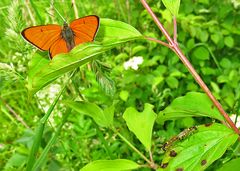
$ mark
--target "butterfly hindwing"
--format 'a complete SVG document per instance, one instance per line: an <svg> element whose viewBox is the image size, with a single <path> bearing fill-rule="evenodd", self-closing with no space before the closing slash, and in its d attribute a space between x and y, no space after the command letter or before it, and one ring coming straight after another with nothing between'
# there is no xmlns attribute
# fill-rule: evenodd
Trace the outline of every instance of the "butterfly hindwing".
<svg viewBox="0 0 240 171"><path fill-rule="evenodd" d="M50 59L51 58L52 58L56 55L62 53L67 53L68 51L66 44L66 41L62 38L60 38L53 43L49 50Z"/></svg>

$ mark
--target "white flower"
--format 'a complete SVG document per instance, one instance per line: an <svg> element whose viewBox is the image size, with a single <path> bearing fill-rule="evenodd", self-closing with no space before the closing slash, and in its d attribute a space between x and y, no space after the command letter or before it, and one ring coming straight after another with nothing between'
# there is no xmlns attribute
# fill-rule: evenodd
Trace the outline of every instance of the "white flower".
<svg viewBox="0 0 240 171"><path fill-rule="evenodd" d="M143 57L141 56L136 56L138 57L134 57L130 59L124 63L124 69L126 70L130 68L135 69L133 70L137 70L139 66L139 65L143 63Z"/></svg>
<svg viewBox="0 0 240 171"><path fill-rule="evenodd" d="M240 117L237 117L238 116L236 114L232 114L230 117L230 118L235 124L236 116L237 118L236 125L237 128L240 128Z"/></svg>
<svg viewBox="0 0 240 171"><path fill-rule="evenodd" d="M51 84L51 85L45 88L44 91L39 91L37 94L37 95L39 99L40 106L39 107L43 109L45 113L46 113L51 104L54 100L55 98L58 94L61 88L62 87L58 84Z"/></svg>
<svg viewBox="0 0 240 171"><path fill-rule="evenodd" d="M13 67L10 65L5 63L1 63L0 61L0 70L13 70Z"/></svg>
<svg viewBox="0 0 240 171"><path fill-rule="evenodd" d="M57 84L52 84L46 87L45 87L43 91L39 91L37 94L37 95L39 102L38 104L39 108L43 110L46 114L54 100L61 90L61 85L56 83ZM55 117L62 117L62 110L64 107L60 105L56 106L53 112L49 118L49 121L53 126L56 125ZM60 98L61 100L61 97Z"/></svg>
<svg viewBox="0 0 240 171"><path fill-rule="evenodd" d="M240 1L238 0L231 0L232 4L233 2L234 8L238 8L240 5Z"/></svg>
<svg viewBox="0 0 240 171"><path fill-rule="evenodd" d="M0 144L0 150L3 150L5 146L3 145L5 144Z"/></svg>

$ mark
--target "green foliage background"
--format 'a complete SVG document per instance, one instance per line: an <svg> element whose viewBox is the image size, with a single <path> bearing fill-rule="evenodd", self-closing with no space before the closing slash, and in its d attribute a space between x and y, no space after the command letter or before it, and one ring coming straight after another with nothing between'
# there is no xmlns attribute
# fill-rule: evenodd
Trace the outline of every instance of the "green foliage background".
<svg viewBox="0 0 240 171"><path fill-rule="evenodd" d="M37 121L41 118L66 79L65 76L59 79L30 98L26 86L26 79L28 75L28 67L35 49L21 38L20 32L26 27L43 24L54 23L62 24L62 20L55 12L47 1L15 1L1 0L0 5L0 16L1 20L0 33L0 153L0 170L15 170L23 168L33 140L33 131ZM61 99L68 99L77 98L80 91L86 100L102 107L110 106L113 102L117 104L115 111L115 121L122 133L141 148L144 149L136 139L128 132L123 120L122 115L126 108L131 106L142 112L145 103L153 104L155 113L158 113L170 104L175 98L183 95L190 91L202 91L189 73L175 54L168 49L155 43L143 40L139 40L124 44L99 56L98 60L111 67L103 69L107 79L103 86L96 81L96 75L89 65L84 66L75 75ZM240 2L236 0L226 0L222 1L204 0L195 1L185 0L181 2L178 19L178 41L184 52L207 84L229 114L237 114L240 110L240 10ZM44 169L53 170L63 169L78 170L91 161L101 159L127 158L135 161L140 160L138 155L134 153L111 132L104 129L100 130L96 124L89 117L72 112L62 130L57 142L51 150L46 159ZM109 18L126 22L140 31L143 35L164 40L163 36L139 1L129 0L118 0L114 1L108 0L97 0L91 1L84 0L76 3L79 16L84 16L94 14L104 18ZM154 127L153 139L155 148L164 141L184 128L203 123L208 123L210 119L198 119L189 117L181 120L167 122L164 126L157 123ZM65 107L63 103L59 103L54 111L44 135L42 146L47 142L61 120ZM169 12L160 1L149 1L152 8L167 29L172 35L172 20ZM54 6L70 21L75 19L71 1L54 1ZM123 66L124 62L136 56L141 56L144 60L137 70L130 69L126 70ZM231 153L214 163L211 167L215 169L231 157L240 153ZM160 151L156 150L154 156L155 162L160 162ZM114 81L115 88L111 87ZM105 83L111 84L108 88ZM101 75L97 75L101 80Z"/></svg>

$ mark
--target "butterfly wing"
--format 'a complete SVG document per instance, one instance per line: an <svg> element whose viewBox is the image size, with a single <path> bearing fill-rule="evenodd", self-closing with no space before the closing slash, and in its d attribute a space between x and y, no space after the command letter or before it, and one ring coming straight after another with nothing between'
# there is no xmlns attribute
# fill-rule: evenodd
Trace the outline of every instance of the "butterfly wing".
<svg viewBox="0 0 240 171"><path fill-rule="evenodd" d="M61 38L61 32L62 28L58 25L50 24L52 25L49 25L35 26L24 29L21 33L24 38L33 45L40 49L41 50L49 50L52 45L60 38Z"/></svg>
<svg viewBox="0 0 240 171"><path fill-rule="evenodd" d="M94 15L90 15L92 16L88 16L81 18L75 20L70 23L70 27L73 31L74 33L74 37L75 45L81 44L82 43L89 42L93 41L98 30L99 26L99 17Z"/></svg>
<svg viewBox="0 0 240 171"><path fill-rule="evenodd" d="M67 47L66 42L63 38L59 38L59 39L54 42L54 43L50 48L49 52L50 58L52 58L56 55L62 53L67 53L69 51Z"/></svg>

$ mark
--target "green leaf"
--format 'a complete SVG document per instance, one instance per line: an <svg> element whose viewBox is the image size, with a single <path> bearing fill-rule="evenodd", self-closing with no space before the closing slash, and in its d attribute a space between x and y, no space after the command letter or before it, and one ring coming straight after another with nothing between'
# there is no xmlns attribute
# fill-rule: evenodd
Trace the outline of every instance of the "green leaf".
<svg viewBox="0 0 240 171"><path fill-rule="evenodd" d="M179 84L178 80L174 77L172 76L170 76L166 78L166 81L169 87L172 88L177 88Z"/></svg>
<svg viewBox="0 0 240 171"><path fill-rule="evenodd" d="M66 73L73 70L78 67L94 59L98 55L114 47L115 47L121 43L137 39L142 38L142 36L136 29L129 25L125 23L108 19L101 19L100 26L95 42L91 43L85 43L75 47L72 51L66 54L60 54L55 57L50 61L47 61L47 59L42 57L38 54L34 56L30 66L30 72L27 86L31 94L34 94L42 88L61 76Z"/></svg>
<svg viewBox="0 0 240 171"><path fill-rule="evenodd" d="M222 35L218 34L215 33L211 35L211 40L217 45L221 38L221 36Z"/></svg>
<svg viewBox="0 0 240 171"><path fill-rule="evenodd" d="M123 171L135 169L139 168L140 166L136 163L130 160L124 159L117 159L115 160L100 160L94 161L90 163L83 167L80 171Z"/></svg>
<svg viewBox="0 0 240 171"><path fill-rule="evenodd" d="M216 171L234 171L239 170L240 166L240 158L235 158L237 159L234 159L230 161L223 165L224 166Z"/></svg>
<svg viewBox="0 0 240 171"><path fill-rule="evenodd" d="M100 21L100 25L99 30L95 39L95 40L104 45L111 46L115 46L119 44L120 43L126 42L128 41L137 39L142 38L142 34L140 32L130 25L126 23L120 21L109 19L101 19Z"/></svg>
<svg viewBox="0 0 240 171"><path fill-rule="evenodd" d="M15 153L15 155L14 153L10 159L8 159L6 166L5 164L5 169L9 169L15 167L21 168L19 167L24 166L25 163L26 165L27 157L27 156L17 153Z"/></svg>
<svg viewBox="0 0 240 171"><path fill-rule="evenodd" d="M162 0L162 1L164 5L172 14L172 15L177 16L178 14L179 9L180 5L180 0Z"/></svg>
<svg viewBox="0 0 240 171"><path fill-rule="evenodd" d="M120 97L123 101L127 101L127 100L129 96L129 92L125 90L122 90L119 95Z"/></svg>
<svg viewBox="0 0 240 171"><path fill-rule="evenodd" d="M225 45L231 48L234 46L234 39L230 36L228 36L224 38L224 41Z"/></svg>
<svg viewBox="0 0 240 171"><path fill-rule="evenodd" d="M221 76L217 77L217 82L220 83L225 83L229 82L229 80L228 76L224 75L219 75Z"/></svg>
<svg viewBox="0 0 240 171"><path fill-rule="evenodd" d="M133 48L131 54L132 52L132 56L133 56L137 53L138 53L147 49L147 47L142 45L137 45L139 46L136 46Z"/></svg>
<svg viewBox="0 0 240 171"><path fill-rule="evenodd" d="M162 124L167 120L173 120L184 117L192 117L197 116L204 117L208 117L217 119L221 121L224 121L224 119L217 109L213 104L206 94L197 92L189 92L184 96L176 98L169 106L159 113L157 120L160 124Z"/></svg>
<svg viewBox="0 0 240 171"><path fill-rule="evenodd" d="M197 2L205 4L209 4L209 0L200 0Z"/></svg>
<svg viewBox="0 0 240 171"><path fill-rule="evenodd" d="M205 30L201 30L199 34L199 39L200 37L201 42L207 42L209 35L207 31Z"/></svg>
<svg viewBox="0 0 240 171"><path fill-rule="evenodd" d="M217 83L211 81L210 83L212 88L214 91L214 92L219 93L220 93L220 89L218 85L219 84L215 84Z"/></svg>
<svg viewBox="0 0 240 171"><path fill-rule="evenodd" d="M110 105L112 106L106 108L103 110L104 116L107 122L105 123L107 123L106 126L112 126L113 124L114 113L115 109L114 105Z"/></svg>
<svg viewBox="0 0 240 171"><path fill-rule="evenodd" d="M210 55L208 49L205 49L207 48L200 46L202 47L196 47L193 52L193 56L197 59L204 60L208 60Z"/></svg>
<svg viewBox="0 0 240 171"><path fill-rule="evenodd" d="M161 13L162 17L161 15L162 19L163 19L170 23L172 22L172 20L173 16L172 18L173 15L170 10L166 9L164 11L163 9Z"/></svg>
<svg viewBox="0 0 240 171"><path fill-rule="evenodd" d="M36 53L32 59L29 64L29 69L30 67L28 74L28 81L26 87L27 85L28 90L32 91L33 81L34 76L35 78L36 73L37 73L47 65L48 65L49 61L49 58L48 58L46 53L45 57L41 56L41 54L40 53Z"/></svg>
<svg viewBox="0 0 240 171"><path fill-rule="evenodd" d="M179 141L172 145L170 149L166 152L162 161L162 165L165 165L164 171L180 170L186 170L190 171L199 170L204 170L210 165L224 154L228 147L232 145L238 139L238 135L236 134L230 129L224 125L216 123L211 125L202 125L198 127L196 131L192 135L188 135L183 141Z"/></svg>
<svg viewBox="0 0 240 171"><path fill-rule="evenodd" d="M153 105L149 104L146 103L144 106L144 111L142 112L138 112L135 108L131 107L127 108L123 115L123 117L126 122L128 127L137 137L146 148L149 152L151 147L151 142L152 132L153 126L157 115L154 113L153 109Z"/></svg>
<svg viewBox="0 0 240 171"><path fill-rule="evenodd" d="M223 68L227 69L232 67L232 62L227 58L222 58L221 62L220 60L220 64Z"/></svg>
<svg viewBox="0 0 240 171"><path fill-rule="evenodd" d="M69 101L65 101L65 104L77 112L81 114L84 114L90 116L99 126L104 127L108 127L112 126L113 123L114 107L107 108L103 111L100 107L99 108L96 104L88 102L82 102L84 101L79 102Z"/></svg>
<svg viewBox="0 0 240 171"><path fill-rule="evenodd" d="M157 87L164 79L164 77L160 76L156 77L155 76L153 80L152 81L152 89L158 88Z"/></svg>

